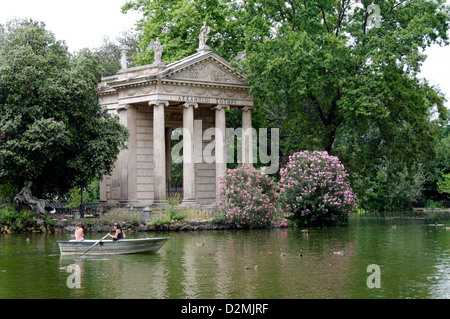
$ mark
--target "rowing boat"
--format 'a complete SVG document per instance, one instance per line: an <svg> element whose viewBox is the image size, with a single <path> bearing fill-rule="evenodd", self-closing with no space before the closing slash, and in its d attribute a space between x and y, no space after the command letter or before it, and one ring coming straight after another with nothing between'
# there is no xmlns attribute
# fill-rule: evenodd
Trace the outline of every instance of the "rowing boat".
<svg viewBox="0 0 450 319"><path fill-rule="evenodd" d="M64 241L58 241L61 255L77 255L86 253L87 255L124 254L150 252L155 252L160 249L168 238L169 237L162 237L160 238L128 239L124 239L116 241L110 240L101 240L99 243L98 240L86 240L79 242L74 240ZM98 242L98 244L93 247L93 245Z"/></svg>

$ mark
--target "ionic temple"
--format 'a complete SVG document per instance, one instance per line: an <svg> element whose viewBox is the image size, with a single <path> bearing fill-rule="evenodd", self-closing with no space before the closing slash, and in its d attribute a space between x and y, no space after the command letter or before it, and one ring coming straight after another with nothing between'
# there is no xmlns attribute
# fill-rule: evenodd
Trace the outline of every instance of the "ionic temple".
<svg viewBox="0 0 450 319"><path fill-rule="evenodd" d="M136 207L161 205L165 203L170 185L171 161L173 150L172 135L175 129L182 132L182 156L183 180L181 192L182 203L186 205L208 205L216 201L216 192L220 186L218 182L225 174L226 170L225 110L232 108L242 111L242 128L244 132L252 126L251 113L253 106L253 97L249 92L250 88L241 75L235 72L226 60L214 52L206 45L207 35L203 27L197 53L166 66L161 60L162 47L157 39L149 48L155 51L155 62L151 65L127 68L124 61L121 69L116 75L104 78L99 85L99 103L110 112L118 114L121 123L128 128L130 134L126 149L120 153L110 176L105 176L100 185L100 201L113 205L126 205ZM242 163L251 163L251 134L242 140ZM204 156L204 148L210 148L214 147L212 160ZM210 136L204 132L209 129L215 133Z"/></svg>

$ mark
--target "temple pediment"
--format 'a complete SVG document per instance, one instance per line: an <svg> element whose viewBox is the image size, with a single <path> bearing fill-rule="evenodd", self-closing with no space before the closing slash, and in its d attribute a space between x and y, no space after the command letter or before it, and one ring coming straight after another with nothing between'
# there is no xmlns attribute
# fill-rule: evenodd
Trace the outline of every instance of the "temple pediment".
<svg viewBox="0 0 450 319"><path fill-rule="evenodd" d="M250 87L245 81L242 75L234 71L229 62L211 50L205 50L163 67L150 65L123 70L115 76L104 79L99 88L100 103L111 109L116 109L118 105L131 104L146 104L154 100L167 100L173 105L189 102L199 103L206 106L218 104L225 104L235 107L253 106L253 97L250 93Z"/></svg>
<svg viewBox="0 0 450 319"><path fill-rule="evenodd" d="M198 57L203 59L196 59L193 55L193 61L180 61L185 63L175 65L171 68L169 64L168 69L165 73L167 74L167 79L174 79L199 82L216 83L235 85L247 85L241 75L233 71L230 65L225 61L214 56L212 52L208 56Z"/></svg>

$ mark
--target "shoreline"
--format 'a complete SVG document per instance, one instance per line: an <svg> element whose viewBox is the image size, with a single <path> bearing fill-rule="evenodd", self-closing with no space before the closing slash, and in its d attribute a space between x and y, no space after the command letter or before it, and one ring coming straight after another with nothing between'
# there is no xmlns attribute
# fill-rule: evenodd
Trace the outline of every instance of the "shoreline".
<svg viewBox="0 0 450 319"><path fill-rule="evenodd" d="M183 231L223 230L241 230L246 228L239 227L231 222L216 222L211 219L195 219L189 220L174 221L153 225L142 222L137 225L130 221L120 223L125 232L147 232L170 231L178 232ZM25 227L19 230L15 230L12 226L4 225L0 225L0 234L17 234L40 233L73 233L78 225L81 221L75 221L57 220L52 223L46 222L42 219L35 219L35 225ZM86 226L86 232L96 233L109 232L113 231L113 227L114 223L104 224L100 221L92 221L92 222L83 220ZM262 227L253 227L249 229L282 228L282 226L272 225L274 226Z"/></svg>
<svg viewBox="0 0 450 319"><path fill-rule="evenodd" d="M80 222L84 222L86 226L86 232L94 233L109 232L113 231L114 217L106 221L100 218L67 219L62 216L46 215L48 216L34 215L31 222L29 221L20 227L15 225L0 224L0 234L20 234L43 233L73 233ZM130 232L189 231L218 230L235 230L258 229L288 228L292 226L270 225L272 226L243 228L229 221L223 221L211 218L207 215L203 215L201 219L197 214L196 218L188 218L180 220L168 220L160 221L156 223L149 220L141 220L134 218L126 219L119 222L124 230ZM406 215L401 214L397 217L395 213L385 212L380 215L369 213L357 214L353 217L368 218L381 218L385 219L398 218L418 218L422 219L431 218L439 218L450 219L450 209L422 208L415 208ZM157 216L162 216L165 214L160 214Z"/></svg>

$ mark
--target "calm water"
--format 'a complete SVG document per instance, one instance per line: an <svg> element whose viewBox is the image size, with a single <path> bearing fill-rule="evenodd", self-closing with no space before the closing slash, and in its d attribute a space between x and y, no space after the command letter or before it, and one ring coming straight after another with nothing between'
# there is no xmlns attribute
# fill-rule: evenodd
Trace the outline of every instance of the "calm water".
<svg viewBox="0 0 450 319"><path fill-rule="evenodd" d="M450 225L450 220L437 227L423 220L389 219L357 219L347 227L310 229L307 234L298 229L255 230L251 231L219 231L128 234L128 238L167 236L172 237L158 253L112 256L60 257L56 240L70 239L70 234L56 235L31 234L25 235L0 235L0 298L138 298L190 299L201 298L209 299L222 298L230 299L350 298L450 298L450 231L444 227ZM81 288L69 288L66 281L71 274L65 268L76 263L81 269ZM380 288L368 288L366 281L369 275L367 267L372 264L380 265ZM332 248L345 251L343 256L334 256ZM100 234L93 234L86 237L99 240ZM303 257L298 255L302 249Z"/></svg>

